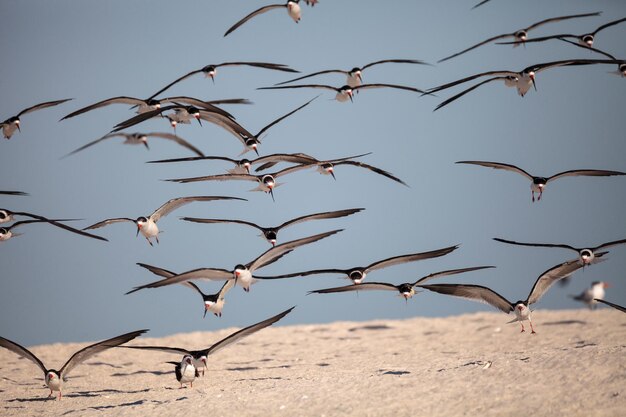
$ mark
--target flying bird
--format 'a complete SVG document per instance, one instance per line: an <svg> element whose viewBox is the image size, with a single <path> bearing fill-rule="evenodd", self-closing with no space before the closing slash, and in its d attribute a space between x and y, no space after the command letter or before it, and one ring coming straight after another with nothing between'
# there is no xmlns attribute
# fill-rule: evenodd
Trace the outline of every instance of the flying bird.
<svg viewBox="0 0 626 417"><path fill-rule="evenodd" d="M339 287L310 291L309 294L315 293L320 294L370 290L396 291L407 300L416 294L415 287L426 282L438 277L490 268L496 268L493 266L482 266L480 267L474 267L450 270L433 273L423 277L412 283L404 283L396 285L390 283L374 282L355 284Z"/></svg>
<svg viewBox="0 0 626 417"><path fill-rule="evenodd" d="M59 395L58 399L62 399L62 385L66 380L72 370L81 363L95 355L103 351L130 341L149 330L145 329L128 333L109 339L90 345L74 353L70 358L58 371L54 369L48 369L38 357L24 347L6 338L0 337L0 346L5 348L33 362L43 371L46 384L50 390L49 397L53 395L53 391L58 391Z"/></svg>
<svg viewBox="0 0 626 417"><path fill-rule="evenodd" d="M235 284L235 280L227 280L216 294L206 294L196 285L190 281L183 281L181 284L196 291L200 295L203 300L204 308L204 313L203 318L206 317L207 312L212 312L217 317L221 317L223 308L225 303L225 295ZM136 264L148 270L151 272L162 277L167 278L177 275L176 273L161 268L146 264L140 263Z"/></svg>
<svg viewBox="0 0 626 417"><path fill-rule="evenodd" d="M582 267L578 259L568 261L551 268L540 275L534 284L526 300L520 300L513 303L489 288L480 285L462 284L433 284L421 285L418 287L442 294L454 296L468 299L489 304L507 314L514 311L515 317L511 322L519 321L522 329L521 332L525 331L523 321L528 320L533 334L535 334L531 319L531 314L530 305L536 303L548 290L551 286L561 279L568 277Z"/></svg>
<svg viewBox="0 0 626 417"><path fill-rule="evenodd" d="M528 43L541 42L553 39L564 39L562 38L576 39L582 46L592 47L596 36L599 32L605 29L626 21L626 17L604 24L600 26L592 32L580 35L568 34L559 34L553 35L530 39L526 39L523 43ZM519 44L519 41L512 42L502 42L498 44Z"/></svg>
<svg viewBox="0 0 626 417"><path fill-rule="evenodd" d="M0 209L0 224L12 221L17 216L29 217L34 220L18 221L7 227L0 227L0 241L5 241L13 237L21 235L12 231L15 228L25 224L44 222L79 235L103 241L108 241L106 238L82 231L83 230L76 229L60 222L61 221L70 221L75 219L62 219L58 220L45 218L45 217L25 212L15 212L5 209Z"/></svg>
<svg viewBox="0 0 626 417"><path fill-rule="evenodd" d="M205 74L205 78L210 78L214 83L218 68L232 67L237 66L246 66L286 72L296 73L300 72L282 64L260 62L242 62L226 62L218 64L208 64L199 69L194 70L178 78L161 89L149 98L153 98L161 94L176 84L199 73Z"/></svg>
<svg viewBox="0 0 626 417"><path fill-rule="evenodd" d="M21 111L16 115L7 119L0 124L1 129L2 127L3 134L6 139L10 139L16 130L21 131L20 126L21 121L20 117L31 112L58 105L73 99L62 99L64 100L59 100L40 103L25 109Z"/></svg>
<svg viewBox="0 0 626 417"><path fill-rule="evenodd" d="M626 313L626 307L621 306L605 300L601 299L596 299L595 301L608 305L616 309L625 313Z"/></svg>
<svg viewBox="0 0 626 417"><path fill-rule="evenodd" d="M275 4L262 7L254 11L243 18L237 22L225 32L224 37L228 35L252 18L259 15L271 10L281 8L285 8L289 16L293 19L295 23L299 22L301 18L301 9L299 4L300 0L289 0L284 4ZM313 6L318 0L314 0L315 1L310 2Z"/></svg>
<svg viewBox="0 0 626 417"><path fill-rule="evenodd" d="M338 218L348 216L361 211L365 208L357 208L355 209L350 209L326 212L312 214L299 217L289 220L277 226L267 227L260 226L251 222L240 220L217 219L213 219L186 217L182 217L181 220L199 223L211 224L220 223L229 223L240 224L252 227L259 230L263 234L259 235L263 237L273 246L276 244L279 231L289 226L308 221L314 220Z"/></svg>
<svg viewBox="0 0 626 417"><path fill-rule="evenodd" d="M292 311L295 306L272 317L242 329L213 344L208 348L197 350L189 350L184 348L160 346L123 346L124 348L131 349L155 351L160 351L177 354L183 354L183 361L188 357L192 357L191 365L197 370L202 369L202 374L204 377L204 370L207 369L207 357L216 353L220 350L241 340L244 338L253 334L260 330L270 326L280 320ZM187 378L192 379L190 369L187 373ZM181 381L177 373L177 380ZM189 362L185 361L187 364L189 367ZM175 361L174 364L179 365ZM182 369L180 373L184 373Z"/></svg>
<svg viewBox="0 0 626 417"><path fill-rule="evenodd" d="M605 289L609 288L609 284L605 282L601 281L594 281L591 285L591 287L587 289L578 295L570 295L574 300L584 302L591 310L595 309L598 300L604 299L605 293Z"/></svg>
<svg viewBox="0 0 626 417"><path fill-rule="evenodd" d="M458 245L431 251L391 257L380 261L375 262L365 267L356 267L345 269L340 269L336 268L328 269L313 270L294 273L264 277L259 276L258 279L278 279L312 275L317 274L341 274L352 280L354 284L362 284L367 274L373 271L400 264L443 256L457 249Z"/></svg>
<svg viewBox="0 0 626 417"><path fill-rule="evenodd" d="M601 12L597 12L593 13L570 15L550 18L534 23L527 27L515 31L494 36L454 54L446 57L437 62L440 63L463 54L484 45L500 39L514 38L517 43L513 46L517 46L524 43L528 36L528 32L536 28L549 23L584 17L597 16L601 14Z"/></svg>
<svg viewBox="0 0 626 417"><path fill-rule="evenodd" d="M111 133L84 145L65 155L64 157L70 156L105 140L117 137L123 137L124 141L123 144L132 145L144 145L149 151L148 137L154 137L169 140L182 146L188 149L197 155L204 156L204 155L199 149L180 137L170 133L153 132L151 133Z"/></svg>
<svg viewBox="0 0 626 417"><path fill-rule="evenodd" d="M142 216L135 219L127 218L112 218L104 220L87 227L82 230L88 230L100 228L114 223L125 222L132 222L136 224L137 228L137 237L140 232L152 247L153 245L151 238L155 238L156 242L159 243L158 235L160 232L157 223L160 219L179 207L195 201L235 200L239 200L248 201L243 198L219 196L195 196L191 197L182 197L169 200L156 210L150 216Z"/></svg>
<svg viewBox="0 0 626 417"><path fill-rule="evenodd" d="M404 59L388 59L374 62L365 65L361 67L355 67L350 70L343 70L337 69L320 71L276 84L274 85L282 85L319 75L334 73L339 73L347 76L346 84L350 87L356 87L361 85L363 81L362 78L362 72L366 69L376 65L387 63L400 63L409 64L430 65L420 60Z"/></svg>
<svg viewBox="0 0 626 417"><path fill-rule="evenodd" d="M498 238L494 238L494 240L504 243L522 246L559 248L568 249L576 252L579 256L579 260L583 266L598 262L600 257L609 252L599 252L602 250L614 246L626 243L626 239L624 239L608 242L594 247L578 248L565 244L528 243L519 242Z"/></svg>
<svg viewBox="0 0 626 417"><path fill-rule="evenodd" d="M309 88L330 90L336 92L335 100L339 102L353 101L353 97L354 93L363 90L381 88L389 88L398 89L420 93L423 95L430 95L431 93L413 87L391 84L385 84L378 83L374 84L362 84L356 87L350 87L348 84L341 87L335 87L328 85L314 84L296 85L261 87L257 90L290 89L301 88Z"/></svg>
<svg viewBox="0 0 626 417"><path fill-rule="evenodd" d="M275 262L298 247L315 242L335 234L344 229L339 229L284 243L273 247L269 249L252 261L246 264L239 264L235 266L233 270L220 269L216 268L202 268L189 271L161 280L137 287L127 293L128 294L147 288L157 288L168 285L177 284L189 280L201 279L210 280L235 280L247 293L250 289L250 287L257 279L252 275L259 269Z"/></svg>
<svg viewBox="0 0 626 417"><path fill-rule="evenodd" d="M626 175L626 173L618 171L600 170L589 169L571 170L558 173L549 177L542 177L530 175L528 172L514 165L495 162L481 161L458 161L457 164L466 164L477 165L497 169L501 169L520 174L531 180L531 198L534 203L535 199L534 193L539 193L537 200L541 200L542 194L545 187L549 181L553 181L560 178L572 176L596 176L594 177L617 176Z"/></svg>

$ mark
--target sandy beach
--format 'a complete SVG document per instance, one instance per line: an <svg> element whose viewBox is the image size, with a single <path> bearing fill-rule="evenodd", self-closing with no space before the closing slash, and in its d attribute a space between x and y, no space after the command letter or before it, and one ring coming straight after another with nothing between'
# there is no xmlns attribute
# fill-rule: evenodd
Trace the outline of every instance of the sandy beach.
<svg viewBox="0 0 626 417"><path fill-rule="evenodd" d="M348 322L268 328L209 357L209 372L195 381L192 388L180 389L169 361L181 360L178 355L113 349L96 356L75 369L65 387L63 400L48 399L41 372L30 362L4 349L0 350L0 395L3 416L71 415L81 416L258 415L321 416L355 415L364 416L396 415L427 416L508 416L519 415L618 416L626 410L626 315L608 308L595 311L582 310L538 311L534 314L537 334L520 333L518 324L506 324L508 317L498 313L480 313L444 318L418 318L396 321ZM197 349L207 347L237 329L180 334L158 339L145 337L132 341L132 345L153 344ZM55 344L31 347L48 367L60 367L69 356L86 344Z"/></svg>

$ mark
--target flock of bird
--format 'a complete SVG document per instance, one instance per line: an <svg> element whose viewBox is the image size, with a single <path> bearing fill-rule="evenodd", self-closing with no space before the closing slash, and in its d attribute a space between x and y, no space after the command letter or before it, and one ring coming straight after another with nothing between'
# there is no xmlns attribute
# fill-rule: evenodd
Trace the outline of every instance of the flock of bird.
<svg viewBox="0 0 626 417"><path fill-rule="evenodd" d="M217 70L237 66L289 73L299 72L283 64L241 61L207 65L189 72L170 82L146 99L124 96L109 98L68 113L62 121L114 104L131 105L137 114L115 125L109 133L72 151L67 156L74 155L108 139L123 138L125 144L149 147L148 138L168 139L195 154L191 157L151 161L155 164L180 163L195 161L227 161L235 166L226 173L198 177L169 179L178 183L205 181L247 181L257 185L253 190L268 193L272 198L281 178L298 171L312 169L335 178L335 169L340 166L351 166L364 169L403 185L404 181L387 171L357 160L367 154L353 155L331 160L321 159L302 153L260 156L261 137L268 129L310 105L316 97L276 119L254 134L220 106L226 104L251 104L240 98L211 101L182 96L157 97L195 74L203 74L215 82ZM524 320L529 322L532 333L531 308L555 283L563 281L580 269L604 260L605 249L626 243L626 238L591 247L579 248L566 244L524 243L498 238L494 239L510 245L561 248L575 251L578 256L548 269L537 278L526 298L512 302L488 287L468 284L430 283L433 279L495 267L477 266L436 272L408 283L366 282L366 277L377 270L401 264L444 256L458 249L458 245L432 250L404 254L347 268L333 265L324 268L271 276L257 276L257 271L279 260L299 247L323 240L341 232L337 229L286 242L279 242L279 233L284 228L308 221L341 218L357 214L365 208L350 208L341 210L314 213L287 220L276 226L261 226L245 219L225 219L182 217L183 221L206 224L226 223L247 226L259 231L272 247L248 262L244 259L232 268L211 266L177 273L152 265L138 264L160 278L154 281L134 288L127 293L179 284L189 287L201 296L205 315L209 312L221 317L227 292L237 284L248 292L254 282L332 273L350 279L350 285L310 291L315 294L376 290L396 292L406 300L423 290L487 303L507 314L512 313L524 332ZM441 59L447 61L494 41L512 38L514 46L546 41L575 39L584 47L603 55L604 59L571 59L531 65L519 71L500 70L483 72L425 90L391 83L363 84L363 72L374 66L386 64L429 65L417 59L390 59L380 60L347 70L324 69L260 89L315 89L332 91L339 102L353 101L356 93L371 89L385 88L432 95L477 79L484 80L443 101L435 110L445 106L487 83L500 80L523 96L532 88L536 88L536 76L540 72L561 67L596 65L618 65L617 74L626 77L626 62L593 47L595 38L600 32L626 21L626 17L605 23L593 31L582 35L561 34L532 39L527 33L540 26L567 20L599 16L599 12L548 18L512 32L495 36ZM174 363L176 377L181 386L192 383L206 368L207 356L278 321L292 311L293 307L284 312L238 331L205 349L196 350L164 346L121 346L148 331L138 330L96 343L78 351L58 370L48 368L29 350L15 342L0 337L0 345L34 362L42 371L51 396L57 390L61 396L62 383L73 369L88 358L109 348L120 347L137 350L162 351L184 356ZM0 242L20 235L13 230L29 225L49 225L84 237L106 241L104 237L87 232L117 223L134 223L136 235L141 234L151 246L159 241L159 220L188 203L227 201L234 204L245 198L207 195L173 198L151 213L135 217L110 217L81 229L67 225L74 219L58 219L28 212L0 209L0 223L8 223L22 217L28 218L0 228ZM253 151L257 159L240 159L223 156L208 156L175 133L177 125L191 123L195 119L201 126L203 121L224 129L243 145L241 155ZM458 164L469 164L515 172L530 179L532 201L541 200L545 185L558 179L571 176L624 176L624 172L595 169L574 169L546 177L535 176L512 164L483 161L459 161ZM254 18L271 10L284 8L296 23L301 20L300 0L291 0L283 4L269 5L252 12L230 27L223 36L230 34ZM4 138L9 139L20 129L21 118L29 113L68 103L69 98L32 105L1 123ZM606 282L594 282L591 288L574 298L592 307L601 302L623 311L625 307L603 300ZM175 132L129 133L124 130L156 118L167 120ZM310 84L291 84L324 74L338 74L347 77L344 85ZM197 280L224 282L217 293L207 295L195 284ZM0 191L3 196L23 196L28 194L20 191ZM291 164L279 170L266 172L278 164ZM307 5L314 6L318 0L304 0Z"/></svg>

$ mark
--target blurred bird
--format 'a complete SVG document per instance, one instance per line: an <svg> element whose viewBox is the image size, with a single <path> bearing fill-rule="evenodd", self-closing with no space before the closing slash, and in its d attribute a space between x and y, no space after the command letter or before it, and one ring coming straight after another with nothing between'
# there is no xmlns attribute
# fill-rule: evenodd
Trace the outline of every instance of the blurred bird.
<svg viewBox="0 0 626 417"><path fill-rule="evenodd" d="M1 129L2 127L3 134L6 139L10 139L16 130L21 131L20 126L21 121L20 117L31 112L58 105L73 99L62 99L64 100L59 100L40 103L25 109L21 111L16 115L7 119L0 124Z"/></svg>
<svg viewBox="0 0 626 417"><path fill-rule="evenodd" d="M420 93L423 95L430 95L430 92L426 92L417 88L399 85L378 83L376 84L362 84L356 87L350 87L348 84L341 87L335 87L328 85L315 84L282 86L264 87L256 88L260 90L289 89L304 88L309 88L331 90L336 92L335 100L339 102L353 101L353 96L355 92L363 90L381 88L389 88L398 89Z"/></svg>
<svg viewBox="0 0 626 417"><path fill-rule="evenodd" d="M257 16L273 9L281 8L285 8L289 16L293 19L295 23L299 22L301 18L301 9L299 4L300 0L289 0L284 4L275 4L262 7L254 11L237 22L225 32L224 37L225 37L234 31L249 20L256 16ZM306 2L313 5L318 2L316 0Z"/></svg>
<svg viewBox="0 0 626 417"><path fill-rule="evenodd" d="M595 309L597 304L597 300L603 300L605 296L605 289L609 287L608 283L601 281L594 281L591 285L591 287L587 289L578 295L570 295L570 297L577 301L580 301L586 304L591 310Z"/></svg>

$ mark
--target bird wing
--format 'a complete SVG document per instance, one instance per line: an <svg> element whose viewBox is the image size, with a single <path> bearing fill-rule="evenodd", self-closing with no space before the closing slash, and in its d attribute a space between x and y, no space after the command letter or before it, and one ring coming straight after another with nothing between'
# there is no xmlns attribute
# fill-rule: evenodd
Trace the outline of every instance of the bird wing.
<svg viewBox="0 0 626 417"><path fill-rule="evenodd" d="M621 306L611 302L601 299L593 299L596 301L610 306L625 313L626 313L626 307Z"/></svg>
<svg viewBox="0 0 626 417"><path fill-rule="evenodd" d="M489 71L472 75L464 78L460 79L435 87L428 89L428 93L433 93L464 83L475 79L480 77L487 76L504 77L509 76L513 76L517 77L519 75L517 72L505 70L500 71Z"/></svg>
<svg viewBox="0 0 626 417"><path fill-rule="evenodd" d="M122 348L142 350L160 351L168 353L189 355L193 353L183 348L174 347L158 346L121 346Z"/></svg>
<svg viewBox="0 0 626 417"><path fill-rule="evenodd" d="M21 196L25 196L29 195L28 193L19 191L0 191L0 194L3 195L10 195Z"/></svg>
<svg viewBox="0 0 626 417"><path fill-rule="evenodd" d="M255 276L256 279L260 279L267 280L288 278L313 275L318 274L333 274L335 273L348 275L351 270L337 269L322 269L318 270L314 270L298 272L294 273L277 275L271 276Z"/></svg>
<svg viewBox="0 0 626 417"><path fill-rule="evenodd" d="M298 217L287 221L276 228L281 229L286 227L292 225L312 220L329 219L338 218L348 216L361 211L366 210L363 208L356 208L352 209L349 209L317 213Z"/></svg>
<svg viewBox="0 0 626 417"><path fill-rule="evenodd" d="M5 348L15 353L20 356L25 358L31 361L37 365L42 371L44 375L47 373L47 369L41 360L26 348L12 341L2 337L0 337L0 346Z"/></svg>
<svg viewBox="0 0 626 417"><path fill-rule="evenodd" d="M308 294L315 293L320 294L333 293L354 291L367 290L379 290L398 291L397 286L389 283L370 282L370 283L357 284L353 284L344 286L317 290L309 291Z"/></svg>
<svg viewBox="0 0 626 417"><path fill-rule="evenodd" d="M600 31L609 27L613 26L622 22L626 21L626 17L619 19L602 25L595 30L592 34L595 35Z"/></svg>
<svg viewBox="0 0 626 417"><path fill-rule="evenodd" d="M165 216L174 210L182 206L190 203L196 201L204 201L227 200L237 200L248 201L242 198L222 196L193 196L189 197L183 197L172 199L167 202L160 207L150 216L153 221L156 222L162 217Z"/></svg>
<svg viewBox="0 0 626 417"><path fill-rule="evenodd" d="M280 320L292 311L296 307L294 306L277 315L242 329L234 333L219 341L203 351L207 356L213 354L226 347L241 340L242 339L254 333L275 323Z"/></svg>
<svg viewBox="0 0 626 417"><path fill-rule="evenodd" d="M299 239L284 243L273 247L269 249L247 265L247 268L252 272L272 263L284 255L298 247L315 242L335 234L343 230L344 229L338 229Z"/></svg>
<svg viewBox="0 0 626 417"><path fill-rule="evenodd" d="M497 169L501 169L506 170L520 174L532 180L533 180L533 176L524 170L516 166L509 164L493 162L485 161L458 161L457 164L470 164L482 166Z"/></svg>
<svg viewBox="0 0 626 417"><path fill-rule="evenodd" d="M212 224L219 223L230 223L247 225L262 231L265 230L260 226L259 226L254 223L246 221L241 220L221 219L193 218L195 217L182 217L181 220L198 223Z"/></svg>
<svg viewBox="0 0 626 417"><path fill-rule="evenodd" d="M364 269L366 273L376 270L404 263L417 261L432 258L443 256L457 249L458 245L453 246L431 251L392 257L373 263Z"/></svg>
<svg viewBox="0 0 626 417"><path fill-rule="evenodd" d="M152 99L157 96L164 92L179 82L183 81L185 79L202 72L202 69L198 69L190 72L178 78L164 87L162 88L151 96L150 95L149 99Z"/></svg>
<svg viewBox="0 0 626 417"><path fill-rule="evenodd" d="M447 105L463 96L472 91L485 84L498 80L504 80L509 78L513 76L500 76L496 77L490 78L479 83L469 88L464 90L457 94L447 99L438 105L433 111L439 110L441 108Z"/></svg>
<svg viewBox="0 0 626 417"><path fill-rule="evenodd" d="M233 272L224 269L206 268L201 268L199 269L191 270L178 275L174 275L168 278L157 281L140 286L134 288L125 294L130 294L145 288L157 288L169 285L177 284L187 280L199 279L214 280L227 280L233 278Z"/></svg>
<svg viewBox="0 0 626 417"><path fill-rule="evenodd" d="M288 174L302 170L314 167L316 165L309 163L306 163L302 164L289 167L275 173L271 174L275 179Z"/></svg>
<svg viewBox="0 0 626 417"><path fill-rule="evenodd" d="M110 218L94 224L83 229L84 230L88 230L100 228L114 223L125 222L130 222L135 223L135 219L125 218Z"/></svg>
<svg viewBox="0 0 626 417"><path fill-rule="evenodd" d="M205 160L221 160L231 162L236 164L239 162L236 160L231 158L218 156L199 156L197 157L191 157L179 158L159 160L148 161L147 163L160 163L183 162L194 161Z"/></svg>
<svg viewBox="0 0 626 417"><path fill-rule="evenodd" d="M377 61L367 64L362 67L361 66L361 70L365 70L367 68L377 65L387 63L403 63L410 64L431 65L421 60L405 59L387 59L385 60L381 60Z"/></svg>
<svg viewBox="0 0 626 417"><path fill-rule="evenodd" d="M257 134L255 137L258 138L266 131L270 128L284 119L295 113L303 108L307 106L319 96L317 96L295 109L275 120L261 129Z"/></svg>
<svg viewBox="0 0 626 417"><path fill-rule="evenodd" d="M612 60L616 60L615 56L612 55L606 52L605 52L593 47L589 47L585 45L582 45L576 42L571 41L567 39L559 39L562 41L573 45L586 50L590 50L597 53L601 54Z"/></svg>
<svg viewBox="0 0 626 417"><path fill-rule="evenodd" d="M115 104L122 103L120 104L139 105L146 103L144 100L138 98L126 96L119 96L106 99L82 108L71 113L65 116L61 120L68 119L101 107L107 106L111 104Z"/></svg>
<svg viewBox="0 0 626 417"><path fill-rule="evenodd" d="M42 216L37 215L25 212L12 212L12 214L17 215L26 216L37 220L38 221L46 222L50 224L63 229L70 232L84 236L104 241L108 241L108 239L79 230L58 221L69 221L67 220L59 220L49 219ZM18 224L23 222L18 222L12 225L12 228Z"/></svg>
<svg viewBox="0 0 626 417"><path fill-rule="evenodd" d="M528 305L535 303L545 294L551 286L559 280L570 276L577 270L583 267L583 263L578 260L580 259L575 259L563 263L549 269L539 276L532 288L527 299Z"/></svg>
<svg viewBox="0 0 626 417"><path fill-rule="evenodd" d="M281 71L294 73L298 73L300 71L295 70L284 64L280 64L261 62L235 61L237 62L225 62L220 64L214 65L215 68L219 67L230 66L249 66Z"/></svg>
<svg viewBox="0 0 626 417"><path fill-rule="evenodd" d="M330 90L337 92L339 92L339 88L327 85L313 84L307 84L305 85L299 85L281 86L263 87L257 88L258 90L279 89L305 88L310 88Z"/></svg>
<svg viewBox="0 0 626 417"><path fill-rule="evenodd" d="M529 43L543 42L549 40L553 39L570 38L578 39L578 36L573 34L555 34L557 35L552 35L534 38L527 39L524 41L520 41L500 42L497 44L506 45L512 44L517 45Z"/></svg>
<svg viewBox="0 0 626 417"><path fill-rule="evenodd" d="M200 150L185 140L176 135L170 133L160 132L147 133L146 136L153 137L157 137L170 140L190 150L201 157L205 156Z"/></svg>
<svg viewBox="0 0 626 417"><path fill-rule="evenodd" d="M626 243L626 239L623 239L614 241L604 243L594 248L593 247L593 252L610 247Z"/></svg>
<svg viewBox="0 0 626 417"><path fill-rule="evenodd" d="M258 158L251 163L254 164L261 164L257 169L256 167L255 172L263 171L272 167L281 162L284 162L300 164L315 164L321 162L310 156L300 153L295 154L273 154Z"/></svg>
<svg viewBox="0 0 626 417"><path fill-rule="evenodd" d="M178 105L170 105L147 111L136 115L128 119L117 124L111 132L112 133L120 131L138 124L144 121L154 117L160 116L163 112L174 109L183 107Z"/></svg>
<svg viewBox="0 0 626 417"><path fill-rule="evenodd" d="M509 33L505 34L494 36L476 44L465 49L461 51L446 57L437 62L440 63L448 60L463 54L484 45L496 40L514 36L514 33Z"/></svg>
<svg viewBox="0 0 626 417"><path fill-rule="evenodd" d="M508 240L500 238L494 238L492 239L503 243L504 243L523 246L540 247L553 247L569 249L578 252L578 249L566 244L554 244L532 243L525 243Z"/></svg>
<svg viewBox="0 0 626 417"><path fill-rule="evenodd" d="M413 286L420 284L422 284L435 278L456 274L473 271L478 270L491 268L495 268L495 266L481 266L479 267L473 267L457 269L449 270L433 273L423 277L411 284Z"/></svg>
<svg viewBox="0 0 626 417"><path fill-rule="evenodd" d="M18 113L17 117L20 117L22 115L38 110L58 105L73 99L63 99L61 100L51 101L37 104L23 110Z"/></svg>
<svg viewBox="0 0 626 417"><path fill-rule="evenodd" d="M592 13L589 13L563 16L550 18L537 22L527 27L525 31L529 31L543 25L548 23L578 18L584 17L599 16L602 12L596 12Z"/></svg>
<svg viewBox="0 0 626 417"><path fill-rule="evenodd" d="M64 158L77 153L102 141L111 138L119 136L122 137L126 137L129 135L122 133L111 133L113 134L108 134L90 142L78 148L63 156L63 158Z"/></svg>
<svg viewBox="0 0 626 417"><path fill-rule="evenodd" d="M147 332L147 329L144 329L131 332L108 339L88 346L74 353L66 363L62 367L59 372L61 379L65 379L74 368L82 362L99 353L110 348L126 343Z"/></svg>
<svg viewBox="0 0 626 417"><path fill-rule="evenodd" d="M175 273L161 268L146 264L142 263L137 263L137 265L148 270L154 274L160 276L167 278L176 275Z"/></svg>
<svg viewBox="0 0 626 417"><path fill-rule="evenodd" d="M618 171L603 170L585 169L579 170L571 170L559 173L552 176L547 179L549 181L553 181L559 178L571 176L611 176L626 175L626 173Z"/></svg>
<svg viewBox="0 0 626 417"><path fill-rule="evenodd" d="M491 0L483 0L481 1L472 7L472 9L474 9L481 6L490 1Z"/></svg>
<svg viewBox="0 0 626 417"><path fill-rule="evenodd" d="M264 13L273 9L287 7L287 4L273 4L275 5L270 5L262 7L254 11L243 18L237 22L225 32L224 37L231 33L249 20L256 16Z"/></svg>
<svg viewBox="0 0 626 417"><path fill-rule="evenodd" d="M508 314L513 310L514 306L505 298L496 292L484 286L469 284L432 284L428 285L421 285L418 287L442 294L454 296L468 299L489 304Z"/></svg>
<svg viewBox="0 0 626 417"><path fill-rule="evenodd" d="M236 284L236 280L227 280L222 287L218 293L218 300L222 300L224 299L227 292ZM190 281L189 284L193 284Z"/></svg>
<svg viewBox="0 0 626 417"><path fill-rule="evenodd" d="M353 91L360 90L372 89L377 88L390 88L399 89L403 90L416 92L424 94L431 94L422 90L412 87L392 84L377 83L373 84L364 84L352 88Z"/></svg>
<svg viewBox="0 0 626 417"><path fill-rule="evenodd" d="M254 175L244 174L220 174L216 175L211 175L207 176L186 178L178 179L166 179L165 181L182 183L186 183L204 181L219 181L236 180L259 181L258 177Z"/></svg>
<svg viewBox="0 0 626 417"><path fill-rule="evenodd" d="M342 70L338 69L334 69L332 70L326 70L320 71L303 76L275 84L275 86L278 86L286 84L297 81L315 76L320 75L331 73L340 73L348 75L349 71Z"/></svg>
<svg viewBox="0 0 626 417"><path fill-rule="evenodd" d="M343 160L345 161L340 161L332 164L336 166L341 165L350 165L359 167L367 169L378 174L386 177L392 180L408 187L408 185L403 181L387 171L381 169L365 163L357 161L347 160Z"/></svg>

